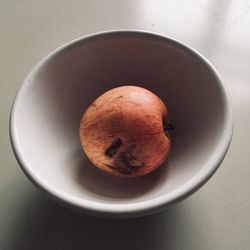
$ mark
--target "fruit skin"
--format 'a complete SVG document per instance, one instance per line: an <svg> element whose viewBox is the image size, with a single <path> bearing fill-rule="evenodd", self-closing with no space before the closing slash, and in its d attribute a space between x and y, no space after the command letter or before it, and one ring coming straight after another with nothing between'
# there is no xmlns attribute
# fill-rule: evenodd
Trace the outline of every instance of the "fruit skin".
<svg viewBox="0 0 250 250"><path fill-rule="evenodd" d="M170 148L170 137L164 133L163 120L167 125L168 119L168 112L166 107L159 97L148 90L135 86L123 86L112 89L106 92L97 98L87 109L82 117L80 125L80 138L82 146L88 158L95 166L104 171L114 175L130 177L142 176L158 168L166 159L169 154Z"/></svg>

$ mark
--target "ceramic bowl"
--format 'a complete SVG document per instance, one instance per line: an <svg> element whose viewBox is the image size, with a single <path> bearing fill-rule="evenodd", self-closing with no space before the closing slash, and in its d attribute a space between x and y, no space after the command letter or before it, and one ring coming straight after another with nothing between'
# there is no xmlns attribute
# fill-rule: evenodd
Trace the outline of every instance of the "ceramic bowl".
<svg viewBox="0 0 250 250"><path fill-rule="evenodd" d="M139 31L109 31L83 37L60 47L51 53L35 66L23 83L16 97L12 108L10 120L10 136L15 155L21 167L25 173L34 184L58 201L69 207L76 209L88 214L107 217L128 217L146 215L160 210L190 195L205 183L213 174L219 166L225 155L229 146L233 129L233 119L231 106L221 80L213 66L202 56L194 50L180 42L162 35ZM79 125L82 114L91 102L97 97L106 91L115 87L129 84L136 85L149 89L159 96L168 106L171 122L176 128L172 136L172 147L170 157L157 171L142 177L134 178L126 178L109 176L96 168L91 164L82 150L79 138Z"/></svg>

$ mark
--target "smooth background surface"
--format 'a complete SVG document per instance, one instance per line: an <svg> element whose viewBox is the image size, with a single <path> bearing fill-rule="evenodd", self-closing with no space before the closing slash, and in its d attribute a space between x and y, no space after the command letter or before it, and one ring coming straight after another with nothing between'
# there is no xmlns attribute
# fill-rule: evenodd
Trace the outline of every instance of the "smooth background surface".
<svg viewBox="0 0 250 250"><path fill-rule="evenodd" d="M159 1L153 0L115 1L39 1L6 1L0 0L0 122L0 249L95 249L160 249L187 250L191 249L218 250L248 250L250 245L250 160L249 156L250 142L249 128L250 124L250 33L249 29L250 17L250 1L229 0L185 1ZM50 200L30 183L19 168L11 150L8 133L8 119L12 101L22 81L34 64L56 47L70 40L89 33L117 28L132 28L158 32L174 37L191 46L207 57L218 70L232 98L235 115L235 128L232 144L227 156L217 173L205 186L190 198L162 213L142 218L123 220L112 220L87 217L64 208Z"/></svg>

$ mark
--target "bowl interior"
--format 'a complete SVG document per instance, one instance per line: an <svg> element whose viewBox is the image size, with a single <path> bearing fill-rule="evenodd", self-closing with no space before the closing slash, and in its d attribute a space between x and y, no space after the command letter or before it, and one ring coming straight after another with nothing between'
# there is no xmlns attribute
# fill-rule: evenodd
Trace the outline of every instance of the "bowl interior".
<svg viewBox="0 0 250 250"><path fill-rule="evenodd" d="M126 33L100 35L79 40L53 53L40 63L28 76L18 96L15 107L14 124L18 155L22 157L25 171L48 190L56 190L65 197L73 197L77 199L79 204L84 204L88 201L104 204L131 204L173 194L177 190L196 178L199 173L208 167L207 163L213 158L217 151L225 125L225 98L223 90L216 75L211 67L198 55L172 40L146 34ZM128 84L142 86L156 93L167 105L170 115L171 122L176 128L172 135L172 146L170 158L161 168L153 173L143 177L131 179L108 176L97 169L89 162L82 150L79 139L79 122L84 111L93 100L104 92L114 87Z"/></svg>

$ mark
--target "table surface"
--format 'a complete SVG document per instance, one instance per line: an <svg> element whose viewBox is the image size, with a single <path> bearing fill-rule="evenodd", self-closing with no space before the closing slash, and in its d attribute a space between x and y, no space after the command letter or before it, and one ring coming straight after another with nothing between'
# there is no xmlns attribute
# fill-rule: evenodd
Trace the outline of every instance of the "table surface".
<svg viewBox="0 0 250 250"><path fill-rule="evenodd" d="M250 135L250 1L236 0L197 0L183 1L151 0L63 1L36 1L0 0L0 118L0 250L57 249L128 249L132 249L211 250L250 250L250 245ZM210 181L191 197L161 213L141 218L122 220L117 220L94 218L73 212L57 204L35 188L24 175L18 165L12 152L9 139L8 122L12 101L22 81L33 65L52 50L68 41L90 33L110 29L138 29L161 33L175 38L191 46L210 60L218 70L233 102L235 124L233 140L227 156L219 169Z"/></svg>

